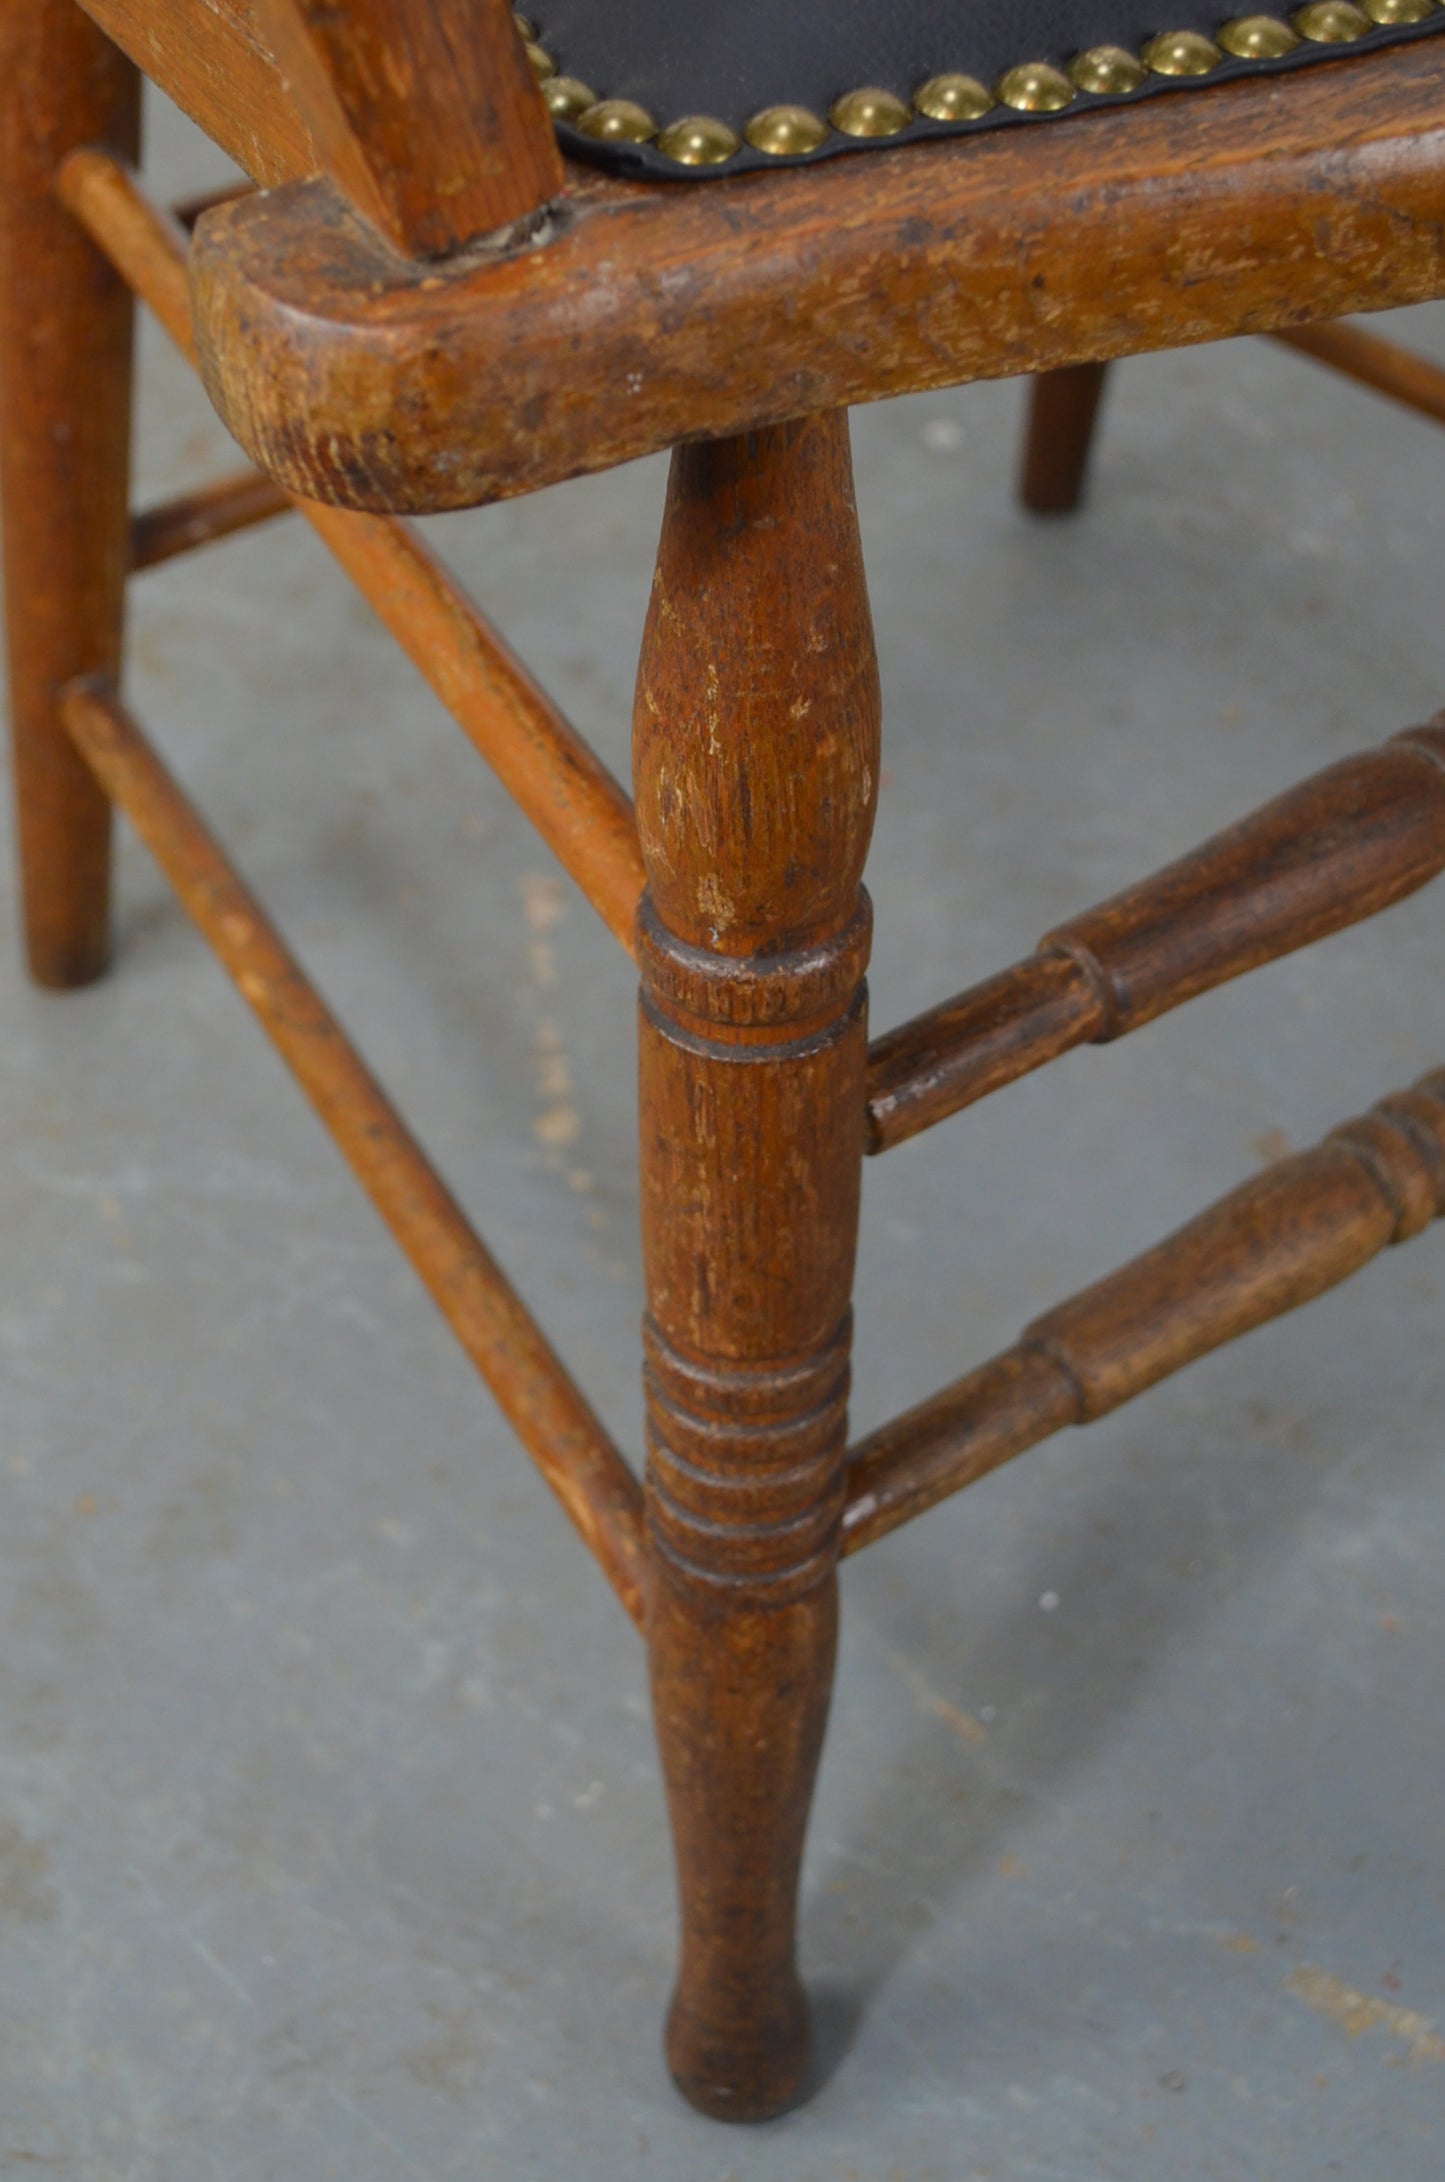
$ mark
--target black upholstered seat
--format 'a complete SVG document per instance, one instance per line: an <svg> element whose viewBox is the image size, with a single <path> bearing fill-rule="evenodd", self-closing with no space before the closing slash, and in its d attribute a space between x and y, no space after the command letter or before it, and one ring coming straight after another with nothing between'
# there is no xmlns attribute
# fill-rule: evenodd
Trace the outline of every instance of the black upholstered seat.
<svg viewBox="0 0 1445 2182"><path fill-rule="evenodd" d="M1219 0L537 0L534 18L520 17L564 145L571 152L648 179L682 179L822 158L898 142L1054 119L1167 91L1193 89L1243 74L1281 72L1445 29L1445 7L1436 0L1307 0L1287 14L1230 13Z"/></svg>

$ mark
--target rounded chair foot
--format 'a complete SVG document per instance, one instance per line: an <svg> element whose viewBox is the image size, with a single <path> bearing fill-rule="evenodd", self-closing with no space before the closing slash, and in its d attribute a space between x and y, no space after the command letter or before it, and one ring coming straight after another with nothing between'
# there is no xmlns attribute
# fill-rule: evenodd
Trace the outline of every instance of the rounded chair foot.
<svg viewBox="0 0 1445 2182"><path fill-rule="evenodd" d="M682 2096L697 2110L720 2121L762 2122L779 2116L805 2096L811 2052L810 2016L806 1994L795 1980L792 1990L777 1995L762 2015L750 2011L746 2021L704 2020L679 1992L671 2003L665 2037L665 2052L670 2073Z"/></svg>
<svg viewBox="0 0 1445 2182"><path fill-rule="evenodd" d="M43 990L59 993L79 990L103 980L111 969L111 954L108 940L83 942L68 948L48 947L42 952L33 948L27 951L27 968L31 982Z"/></svg>

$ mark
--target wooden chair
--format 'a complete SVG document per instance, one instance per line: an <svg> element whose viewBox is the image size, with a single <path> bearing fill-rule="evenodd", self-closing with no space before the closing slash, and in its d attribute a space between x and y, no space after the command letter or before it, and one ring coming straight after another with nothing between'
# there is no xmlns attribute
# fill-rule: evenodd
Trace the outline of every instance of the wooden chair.
<svg viewBox="0 0 1445 2182"><path fill-rule="evenodd" d="M794 1963L795 1892L834 1659L838 1561L1057 1430L1101 1416L1204 1352L1329 1287L1445 1210L1445 1070L1256 1177L1145 1256L1033 1322L1015 1345L849 1451L846 1440L851 1286L861 1163L1080 1043L1118 1037L1199 992L1397 901L1445 866L1445 724L1426 725L1316 776L1186 858L1051 932L1030 957L868 1046L864 866L879 777L879 692L849 467L848 404L982 377L1067 371L1075 402L1111 357L1246 332L1274 332L1445 294L1445 114L1431 0L1322 1L1302 13L1362 44L1313 67L1290 26L1263 17L1138 58L1034 68L1006 94L864 92L833 126L865 147L843 158L799 123L626 122L519 31L502 0L10 0L0 21L0 414L14 739L29 964L45 985L77 986L105 967L111 806L127 813L293 1070L647 1640L680 1883L683 1949L666 2050L686 2096L725 2117L776 2113L804 2083L808 2013ZM648 1475L640 1485L315 990L150 748L118 695L124 586L130 573L295 503L416 663L639 967ZM638 684L632 803L400 517L512 495L670 445L676 449ZM256 470L133 520L126 485L133 293L188 354ZM177 218L146 200L136 176L138 67L156 79L262 187ZM562 159L554 118L571 155L621 146L638 173ZM1200 78L1183 96L1148 96L1183 54ZM1222 62L1251 37L1286 73Z"/></svg>

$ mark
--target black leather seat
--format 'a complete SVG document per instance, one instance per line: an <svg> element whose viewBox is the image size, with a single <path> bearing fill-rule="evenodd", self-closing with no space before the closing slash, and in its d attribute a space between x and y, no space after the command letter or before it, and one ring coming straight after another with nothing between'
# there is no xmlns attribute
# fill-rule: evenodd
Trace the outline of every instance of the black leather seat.
<svg viewBox="0 0 1445 2182"><path fill-rule="evenodd" d="M1445 9L1435 0L1306 0L1287 15L1229 14L1212 0L536 0L536 18L519 17L566 150L644 179L684 179L812 160L894 143L1051 119L1249 74L1293 69L1445 29Z"/></svg>

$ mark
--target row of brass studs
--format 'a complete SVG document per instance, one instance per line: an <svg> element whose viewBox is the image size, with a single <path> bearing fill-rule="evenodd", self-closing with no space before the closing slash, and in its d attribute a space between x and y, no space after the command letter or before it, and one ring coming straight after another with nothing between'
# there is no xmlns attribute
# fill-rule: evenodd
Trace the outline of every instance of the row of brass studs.
<svg viewBox="0 0 1445 2182"><path fill-rule="evenodd" d="M867 87L846 93L833 103L826 122L804 106L772 105L749 119L742 136L754 150L773 157L798 157L818 150L832 129L855 140L893 137L918 119L958 124L975 121L999 104L1025 113L1054 113L1071 104L1077 96L1116 97L1137 91L1151 75L1173 78L1203 78L1229 57L1254 61L1279 60L1305 42L1327 45L1350 44L1376 28L1411 26L1437 11L1442 0L1307 0L1286 19L1257 13L1223 23L1213 40L1193 30L1165 33L1149 39L1137 54L1109 44L1079 54L1062 69L1046 62L1027 62L1003 72L991 90L969 74L935 74L915 92L911 106L886 89ZM627 98L600 99L580 80L560 74L528 17L515 17L550 112L597 142L653 143L664 156L683 166L720 165L742 148L740 138L725 122L708 116L689 116L660 129L645 108Z"/></svg>

